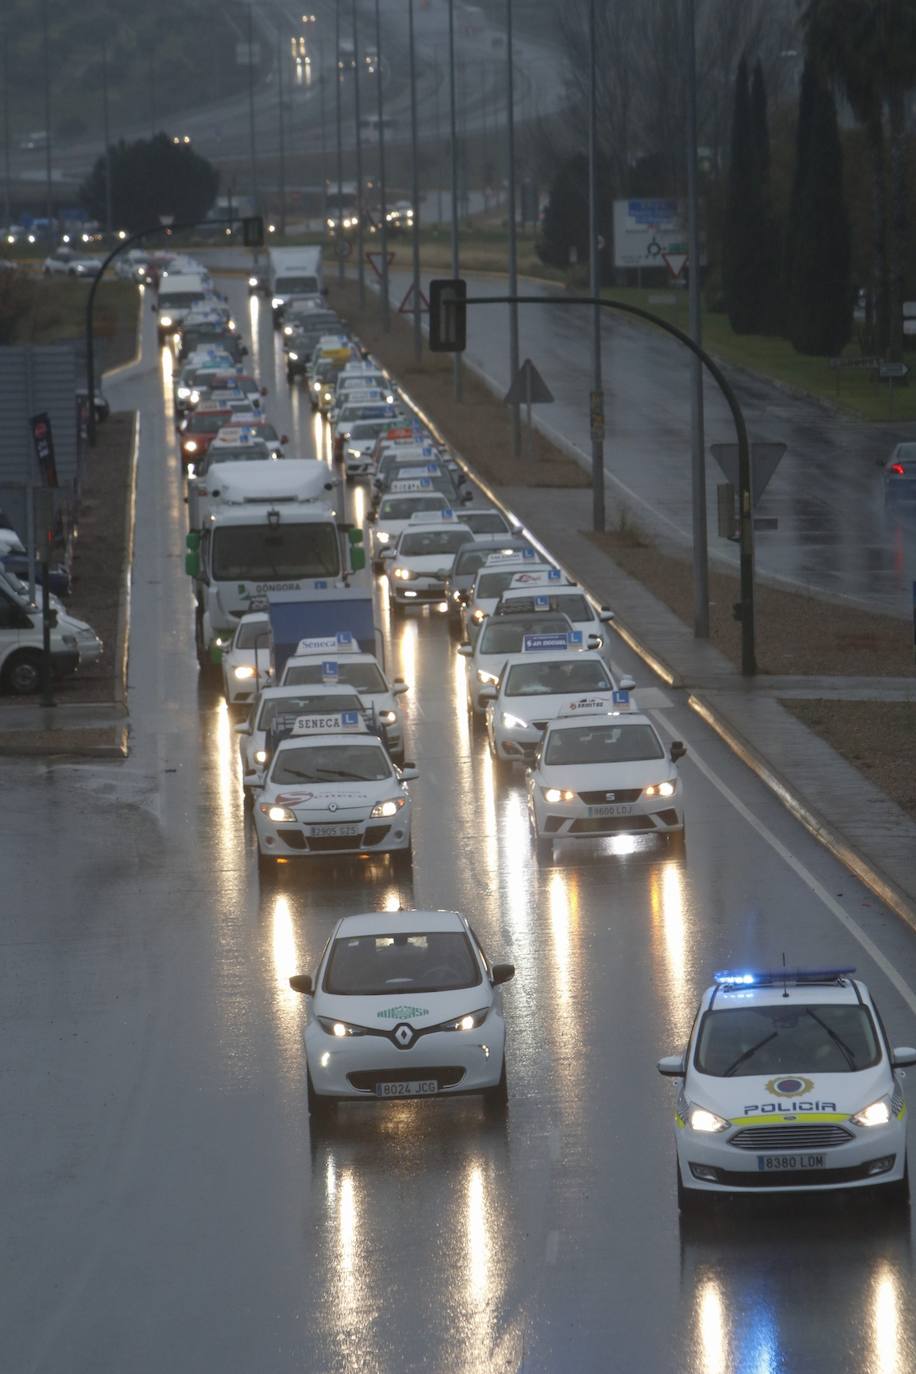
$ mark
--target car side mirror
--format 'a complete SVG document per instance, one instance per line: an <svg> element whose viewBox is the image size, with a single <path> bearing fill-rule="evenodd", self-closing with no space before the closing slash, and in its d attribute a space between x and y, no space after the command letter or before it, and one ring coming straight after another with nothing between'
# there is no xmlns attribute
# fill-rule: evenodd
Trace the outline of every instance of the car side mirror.
<svg viewBox="0 0 916 1374"><path fill-rule="evenodd" d="M250 724L246 722L242 722L234 725L234 733L241 736L250 736L252 732Z"/></svg>
<svg viewBox="0 0 916 1374"><path fill-rule="evenodd" d="M392 696L398 696L404 694L409 690L408 684L402 679L395 679L392 685Z"/></svg>
<svg viewBox="0 0 916 1374"><path fill-rule="evenodd" d="M265 398L269 393L267 388L263 385L260 389L260 395Z"/></svg>
<svg viewBox="0 0 916 1374"><path fill-rule="evenodd" d="M313 981L311 975L305 974L297 974L289 977L289 984L292 990L303 995L311 995L313 992Z"/></svg>
<svg viewBox="0 0 916 1374"><path fill-rule="evenodd" d="M461 643L458 647L457 651L459 655L467 657L471 656L473 652L473 646L469 643Z"/></svg>
<svg viewBox="0 0 916 1374"><path fill-rule="evenodd" d="M916 1048L903 1046L904 1047L895 1047L892 1051L892 1064L894 1068L904 1068L916 1065Z"/></svg>
<svg viewBox="0 0 916 1374"><path fill-rule="evenodd" d="M621 678L619 682L619 689L630 691L636 688L636 683L632 676L626 675Z"/></svg>
<svg viewBox="0 0 916 1374"><path fill-rule="evenodd" d="M492 966L491 975L491 982L494 986L504 984L513 979L515 975L515 966L510 963L497 963Z"/></svg>
<svg viewBox="0 0 916 1374"><path fill-rule="evenodd" d="M281 435L280 440L281 445L285 445L289 443L289 439L287 435Z"/></svg>
<svg viewBox="0 0 916 1374"><path fill-rule="evenodd" d="M601 623L610 623L615 617L615 613L606 607L601 607L598 618Z"/></svg>
<svg viewBox="0 0 916 1374"><path fill-rule="evenodd" d="M472 504L474 497L472 491L468 489L461 491L460 499L461 505L467 505Z"/></svg>
<svg viewBox="0 0 916 1374"><path fill-rule="evenodd" d="M686 755L687 751L686 745L681 741L676 740L671 743L669 754L671 761L675 762Z"/></svg>
<svg viewBox="0 0 916 1374"><path fill-rule="evenodd" d="M377 512L373 510L368 513L366 517L367 523L373 524L377 523L378 517Z"/></svg>
<svg viewBox="0 0 916 1374"><path fill-rule="evenodd" d="M496 701L498 694L496 687L492 685L486 685L481 688L478 694L479 700L484 701Z"/></svg>
<svg viewBox="0 0 916 1374"><path fill-rule="evenodd" d="M684 1055L674 1055L659 1059L657 1063L657 1070L663 1076L678 1078L683 1077L685 1073Z"/></svg>
<svg viewBox="0 0 916 1374"><path fill-rule="evenodd" d="M404 781L408 781L413 780L419 777L419 771L414 763L406 763L398 770L400 779Z"/></svg>
<svg viewBox="0 0 916 1374"><path fill-rule="evenodd" d="M388 560L393 559L396 555L396 550L391 548L387 548L380 551L379 558L382 560Z"/></svg>
<svg viewBox="0 0 916 1374"><path fill-rule="evenodd" d="M435 575L444 581L447 580L450 575L450 570L447 568L441 568L437 570Z"/></svg>

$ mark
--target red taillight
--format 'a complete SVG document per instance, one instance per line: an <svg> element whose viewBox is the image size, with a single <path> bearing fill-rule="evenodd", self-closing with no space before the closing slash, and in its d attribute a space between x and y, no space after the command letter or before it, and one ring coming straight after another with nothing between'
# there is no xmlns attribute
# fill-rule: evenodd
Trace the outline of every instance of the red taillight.
<svg viewBox="0 0 916 1374"><path fill-rule="evenodd" d="M899 463L895 463L891 465L890 471L895 474L902 476L906 473L903 464Z"/></svg>

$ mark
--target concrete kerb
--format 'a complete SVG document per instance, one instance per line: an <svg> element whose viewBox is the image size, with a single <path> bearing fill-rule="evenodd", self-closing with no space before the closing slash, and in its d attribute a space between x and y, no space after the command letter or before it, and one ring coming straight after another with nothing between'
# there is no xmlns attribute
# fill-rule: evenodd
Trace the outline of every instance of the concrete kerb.
<svg viewBox="0 0 916 1374"><path fill-rule="evenodd" d="M809 805L804 798L741 733L728 718L720 712L701 694L691 693L687 703L719 736L745 765L770 789L788 811L861 882L912 928L916 931L916 904L859 851L840 831Z"/></svg>
<svg viewBox="0 0 916 1374"><path fill-rule="evenodd" d="M116 696L122 705L127 706L127 693L132 592L132 573L136 520L136 499L140 436L140 413L135 411L131 448L127 508L125 514L124 562L121 574L115 656L116 686Z"/></svg>

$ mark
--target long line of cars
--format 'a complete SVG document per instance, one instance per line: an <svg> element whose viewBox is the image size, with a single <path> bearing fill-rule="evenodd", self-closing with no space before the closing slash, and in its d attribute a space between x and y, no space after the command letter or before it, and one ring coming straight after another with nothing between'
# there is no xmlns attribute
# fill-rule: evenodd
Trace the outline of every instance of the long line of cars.
<svg viewBox="0 0 916 1374"><path fill-rule="evenodd" d="M614 675L605 640L611 609L599 607L495 507L477 501L459 466L411 411L385 372L347 335L319 297L279 311L291 385L304 375L314 407L327 415L342 478L369 483L368 552L394 620L425 607L445 616L467 666L466 699L471 730L484 730L498 776L523 763L535 859L553 859L555 845L634 833L684 848L684 818L679 741L666 750L652 720L637 708L632 679ZM196 416L213 415L191 455L200 489L190 503L189 566L197 588L201 666L218 659L227 701L248 713L237 725L245 793L251 800L262 882L320 855L387 855L399 873L411 867L412 762L408 762L400 700L409 684L387 676L373 588L361 578L364 533L343 523L342 493L322 463L322 482L287 485L288 499L274 505L268 475L297 467L252 433L259 411L253 390L233 407L222 360L197 354L183 425L189 434ZM678 1203L687 1212L720 1194L875 1187L895 1205L908 1201L905 1106L899 1072L916 1061L916 1049L891 1046L872 998L848 968L723 971L703 997L686 1052L659 1060L659 1072L680 1081L675 1113ZM469 920L455 911L401 911L357 913L337 921L314 975L295 974L289 984L309 999L304 1035L308 1102L314 1126L327 1119L338 1101L480 1093L500 1111L508 1099L502 990L515 968L489 961Z"/></svg>

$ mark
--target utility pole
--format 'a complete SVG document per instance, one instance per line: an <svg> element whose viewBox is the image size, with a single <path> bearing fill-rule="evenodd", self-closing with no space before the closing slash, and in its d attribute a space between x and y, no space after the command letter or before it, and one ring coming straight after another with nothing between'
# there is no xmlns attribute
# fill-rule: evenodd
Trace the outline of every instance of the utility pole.
<svg viewBox="0 0 916 1374"><path fill-rule="evenodd" d="M4 132L4 224L9 227L12 220L11 195L11 144L9 98L8 19L5 19L3 29L3 110Z"/></svg>
<svg viewBox="0 0 916 1374"><path fill-rule="evenodd" d="M338 279L342 284L345 274L345 262L342 250L344 239L342 202L343 202L343 166L341 88L342 76L340 54L340 3L335 5L335 82L336 104L336 149L338 197L337 201L336 232L338 243Z"/></svg>
<svg viewBox="0 0 916 1374"><path fill-rule="evenodd" d="M375 0L376 40L376 69L379 159L379 186L381 205L381 249L382 255L381 280L381 319L383 331L387 333L390 329L387 200L385 158L384 109L382 72L382 37L380 17L380 0Z"/></svg>
<svg viewBox="0 0 916 1374"><path fill-rule="evenodd" d="M47 230L46 235L49 250L54 248L53 214L52 166L51 113L50 58L50 49L48 0L43 0L42 7L44 86L45 131L46 135L45 149L46 195Z"/></svg>
<svg viewBox="0 0 916 1374"><path fill-rule="evenodd" d="M156 133L156 99L155 76L155 60L152 42L148 48L148 84L150 127L150 135L152 139Z"/></svg>
<svg viewBox="0 0 916 1374"><path fill-rule="evenodd" d="M448 0L449 72L450 111L451 195L451 235L452 277L457 280L460 275L458 183L456 76L454 25L454 0ZM455 400L460 402L463 398L463 381L460 354L454 353L453 358Z"/></svg>
<svg viewBox="0 0 916 1374"><path fill-rule="evenodd" d="M107 36L102 42L102 83L103 105L103 125L105 168L105 198L106 220L106 234L111 237L113 229L111 162L111 147L109 117L108 58Z"/></svg>
<svg viewBox="0 0 916 1374"><path fill-rule="evenodd" d="M598 170L596 0L589 0L589 73L588 96L589 129L588 144L589 180L589 265L590 293L594 301L600 296L600 270L598 236ZM604 408L601 339L601 307L595 304L592 311L592 391L590 401L592 462L593 529L600 532L605 530L604 432Z"/></svg>
<svg viewBox="0 0 916 1374"><path fill-rule="evenodd" d="M443 194L441 173L440 169L442 149L440 110L440 71L438 50L435 50L433 61L434 101L434 115L436 158L437 204L437 226L441 226L443 219Z"/></svg>
<svg viewBox="0 0 916 1374"><path fill-rule="evenodd" d="M255 128L254 68L253 8L249 0L247 13L249 110L250 178L251 183L250 192L255 213L260 215L260 199L258 187Z"/></svg>
<svg viewBox="0 0 916 1374"><path fill-rule="evenodd" d="M513 0L506 0L507 52L506 87L507 110L508 194L509 260L509 294L514 297L518 294L516 204L514 107L513 4ZM510 304L510 387L514 382L519 370L518 305ZM514 401L511 407L512 431L512 453L515 458L520 456L521 446L520 405Z"/></svg>
<svg viewBox="0 0 916 1374"><path fill-rule="evenodd" d="M703 371L701 358L694 354L691 361L691 452L694 612L694 633L696 638L709 638L709 607ZM687 168L688 216L688 303L690 336L697 345L701 345L701 269L698 214L697 117L697 82L695 26L695 0L686 0L687 82Z"/></svg>
<svg viewBox="0 0 916 1374"><path fill-rule="evenodd" d="M326 110L326 70L324 62L324 44L323 39L319 37L318 44L319 87L320 105L320 161L322 185L322 216L323 222L322 229L323 235L327 235L328 198Z"/></svg>
<svg viewBox="0 0 916 1374"><path fill-rule="evenodd" d="M418 153L418 125L414 20L414 0L409 0L409 60L411 127L412 197L413 210L412 225L413 291L413 333L415 358L419 362L422 352L420 281L420 208Z"/></svg>
<svg viewBox="0 0 916 1374"><path fill-rule="evenodd" d="M357 0L352 0L354 76L355 144L356 154L357 249L357 271L360 309L365 309L364 217L364 210L360 100L359 81L360 57L359 53Z"/></svg>
<svg viewBox="0 0 916 1374"><path fill-rule="evenodd" d="M283 49L282 31L278 28L277 33L278 43L277 84L278 100L279 172L279 196L280 200L279 223L280 235L286 235L286 176L285 153L285 130L283 88L283 69L285 59Z"/></svg>

